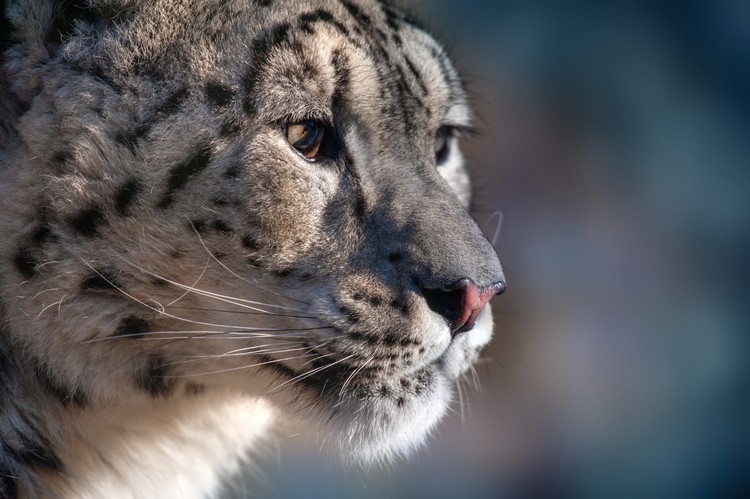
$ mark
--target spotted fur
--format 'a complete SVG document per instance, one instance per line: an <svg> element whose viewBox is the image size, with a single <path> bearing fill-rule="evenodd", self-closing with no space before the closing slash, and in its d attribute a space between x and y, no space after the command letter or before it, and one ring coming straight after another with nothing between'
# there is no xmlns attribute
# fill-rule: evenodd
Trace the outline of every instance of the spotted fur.
<svg viewBox="0 0 750 499"><path fill-rule="evenodd" d="M0 111L0 497L202 497L211 495L278 423L298 418L313 426L350 461L365 464L387 462L419 447L450 405L453 382L469 368L491 336L492 317L486 308L471 331L456 334L437 296L464 278L483 288L504 281L497 256L466 211L470 186L454 133L469 128L471 112L459 78L441 46L418 23L387 2L371 0L6 0L3 5ZM313 120L326 128L318 161L308 161L284 139L288 125ZM450 129L448 160L436 165L435 140Z"/></svg>

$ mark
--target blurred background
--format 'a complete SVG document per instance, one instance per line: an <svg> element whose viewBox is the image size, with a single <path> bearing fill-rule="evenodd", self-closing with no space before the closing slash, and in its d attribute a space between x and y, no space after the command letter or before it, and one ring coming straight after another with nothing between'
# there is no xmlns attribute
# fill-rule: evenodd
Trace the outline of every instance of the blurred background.
<svg viewBox="0 0 750 499"><path fill-rule="evenodd" d="M463 384L463 399L425 452L389 471L372 474L351 471L290 428L277 449L280 461L267 466L267 475L245 478L264 485L253 497L286 498L715 498L750 497L750 410L747 327L750 236L750 2L743 0L624 1L426 0L405 3L444 40L465 76L477 109L481 136L465 142L475 179L474 215L501 254L510 290L493 302L497 334L478 370L479 390L471 380ZM246 497L239 488L231 497Z"/></svg>

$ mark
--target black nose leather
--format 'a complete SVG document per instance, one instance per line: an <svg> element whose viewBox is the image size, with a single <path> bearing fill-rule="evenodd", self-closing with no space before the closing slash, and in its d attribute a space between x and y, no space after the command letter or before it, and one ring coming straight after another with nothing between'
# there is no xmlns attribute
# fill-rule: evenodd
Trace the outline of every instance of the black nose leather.
<svg viewBox="0 0 750 499"><path fill-rule="evenodd" d="M504 292L506 288L505 282L500 282L484 287L478 287L470 278L463 278L447 288L437 289L422 289L422 293L425 298L430 309L444 317L449 324L452 335L471 330L474 326L477 318L491 298Z"/></svg>

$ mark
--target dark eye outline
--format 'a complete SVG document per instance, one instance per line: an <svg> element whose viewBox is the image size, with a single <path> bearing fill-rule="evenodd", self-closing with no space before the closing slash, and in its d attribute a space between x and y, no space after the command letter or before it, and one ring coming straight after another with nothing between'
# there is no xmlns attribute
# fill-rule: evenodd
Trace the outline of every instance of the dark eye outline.
<svg viewBox="0 0 750 499"><path fill-rule="evenodd" d="M324 149L327 133L327 129L326 125L317 120L312 119L295 122L286 123L282 128L282 134L291 147L301 156L306 160L310 162L317 162L321 157ZM307 135L293 143L290 139L289 132L295 129L292 127L304 127L304 131Z"/></svg>
<svg viewBox="0 0 750 499"><path fill-rule="evenodd" d="M435 163L437 167L443 166L449 158L451 154L453 141L456 135L456 130L454 126L444 125L439 128L435 135L434 149L435 155Z"/></svg>

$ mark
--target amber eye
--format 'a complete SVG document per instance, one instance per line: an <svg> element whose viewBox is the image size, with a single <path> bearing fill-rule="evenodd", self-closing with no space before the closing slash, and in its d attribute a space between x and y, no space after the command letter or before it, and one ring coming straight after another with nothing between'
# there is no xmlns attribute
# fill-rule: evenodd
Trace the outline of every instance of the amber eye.
<svg viewBox="0 0 750 499"><path fill-rule="evenodd" d="M436 165L441 166L446 162L450 155L451 149L451 144L453 139L454 133L453 129L448 126L442 126L437 132L435 137L434 148Z"/></svg>
<svg viewBox="0 0 750 499"><path fill-rule="evenodd" d="M317 159L319 155L321 147L325 138L325 126L320 122L313 120L300 122L286 125L285 136L287 141L304 157L309 160L313 161Z"/></svg>

